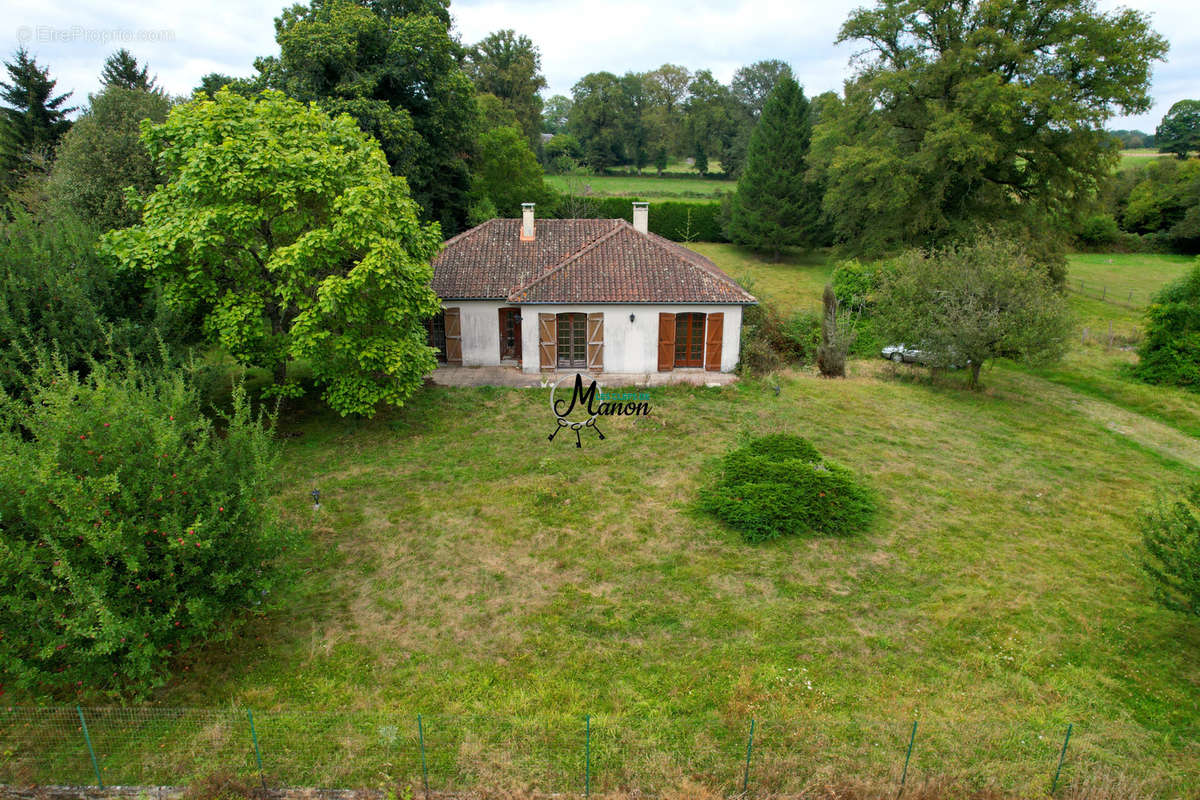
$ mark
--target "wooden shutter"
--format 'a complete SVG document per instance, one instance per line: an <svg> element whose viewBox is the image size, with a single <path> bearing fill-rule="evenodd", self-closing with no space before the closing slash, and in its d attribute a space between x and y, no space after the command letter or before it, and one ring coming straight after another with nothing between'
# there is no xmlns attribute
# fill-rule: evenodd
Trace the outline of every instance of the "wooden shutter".
<svg viewBox="0 0 1200 800"><path fill-rule="evenodd" d="M723 338L723 313L708 313L705 337L705 370L710 371L720 371L721 365Z"/></svg>
<svg viewBox="0 0 1200 800"><path fill-rule="evenodd" d="M555 369L557 361L556 319L554 314L538 313L539 337L540 369L549 370Z"/></svg>
<svg viewBox="0 0 1200 800"><path fill-rule="evenodd" d="M672 313L659 313L658 355L658 371L673 371L674 363L675 342L676 332L676 315Z"/></svg>
<svg viewBox="0 0 1200 800"><path fill-rule="evenodd" d="M460 309L456 307L444 309L444 323L446 343L446 360L448 364L460 365L463 363L461 322Z"/></svg>
<svg viewBox="0 0 1200 800"><path fill-rule="evenodd" d="M588 370L603 371L604 312L597 312L587 314L587 366Z"/></svg>

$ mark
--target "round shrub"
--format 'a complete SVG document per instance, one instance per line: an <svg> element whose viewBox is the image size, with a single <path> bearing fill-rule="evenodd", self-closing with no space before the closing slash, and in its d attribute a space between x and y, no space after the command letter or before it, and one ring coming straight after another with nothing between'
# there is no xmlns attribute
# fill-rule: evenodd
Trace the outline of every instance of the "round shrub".
<svg viewBox="0 0 1200 800"><path fill-rule="evenodd" d="M813 445L799 437L782 433L756 439L726 455L720 480L701 494L700 506L739 531L747 541L757 542L788 535L815 533L830 535L847 535L865 529L874 514L875 506L873 495L860 485L850 470L822 460Z"/></svg>
<svg viewBox="0 0 1200 800"><path fill-rule="evenodd" d="M1200 391L1200 264L1184 277L1161 290L1146 312L1146 334L1139 352L1140 359L1134 373L1142 380L1149 383L1175 385Z"/></svg>
<svg viewBox="0 0 1200 800"><path fill-rule="evenodd" d="M286 545L285 533L270 510L278 452L269 426L251 413L243 391L234 392L232 412L218 428L202 414L198 394L183 375L159 373L132 365L98 366L84 379L59 364L42 363L27 383L24 401L0 394L0 679L32 692L101 690L136 693L161 682L170 657L191 644L228 634L230 612L255 607L274 581L272 564Z"/></svg>

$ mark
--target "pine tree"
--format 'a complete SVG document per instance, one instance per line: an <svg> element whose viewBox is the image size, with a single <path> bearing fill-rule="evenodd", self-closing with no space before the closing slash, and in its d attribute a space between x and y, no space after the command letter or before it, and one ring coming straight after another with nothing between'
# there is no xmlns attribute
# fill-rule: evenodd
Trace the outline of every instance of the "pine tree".
<svg viewBox="0 0 1200 800"><path fill-rule="evenodd" d="M808 102L796 80L785 76L780 79L768 97L759 121L751 135L746 161L733 199L729 234L735 243L771 251L776 259L786 245L811 246L815 234L819 203L815 189L805 179L812 128Z"/></svg>
<svg viewBox="0 0 1200 800"><path fill-rule="evenodd" d="M148 66L144 66L139 69L138 61L128 50L121 48L106 59L101 74L101 82L106 87L116 86L122 88L149 91L154 90L157 78L148 78Z"/></svg>
<svg viewBox="0 0 1200 800"><path fill-rule="evenodd" d="M74 107L64 107L72 92L54 96L56 81L50 78L47 69L39 67L22 47L16 52L13 60L4 63L10 82L0 82L0 99L4 104L0 109L0 183L6 191L18 182L35 154L48 155L72 124L67 115L76 110Z"/></svg>

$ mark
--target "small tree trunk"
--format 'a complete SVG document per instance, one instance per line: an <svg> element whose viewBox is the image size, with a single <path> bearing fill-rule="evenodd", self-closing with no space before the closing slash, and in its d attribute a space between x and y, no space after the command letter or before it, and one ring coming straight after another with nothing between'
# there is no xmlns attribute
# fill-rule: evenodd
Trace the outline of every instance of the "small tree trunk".
<svg viewBox="0 0 1200 800"><path fill-rule="evenodd" d="M978 387L979 383L979 378L981 367L981 363L973 362L970 366L970 387L973 389Z"/></svg>

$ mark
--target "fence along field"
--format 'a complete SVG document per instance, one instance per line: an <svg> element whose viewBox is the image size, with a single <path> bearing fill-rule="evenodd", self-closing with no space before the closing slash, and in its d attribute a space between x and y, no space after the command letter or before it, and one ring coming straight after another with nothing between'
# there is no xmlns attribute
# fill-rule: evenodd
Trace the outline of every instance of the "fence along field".
<svg viewBox="0 0 1200 800"><path fill-rule="evenodd" d="M1069 726L1047 720L966 726L939 720L829 720L825 722L707 718L562 717L552 726L518 721L394 712L260 711L231 707L222 709L11 707L0 710L0 783L135 786L181 785L217 772L233 772L273 787L361 788L400 784L429 792L501 786L583 795L610 790L656 792L687 777L726 794L796 792L815 785L847 780L864 781L881 788L947 777L982 786L995 785L997 775L1008 775L1001 788L1024 795L1042 795L1054 788L1117 777L1145 782L1148 789L1170 795L1200 781L1196 759L1173 764L1140 759L1129 743L1104 741L1084 725Z"/></svg>

